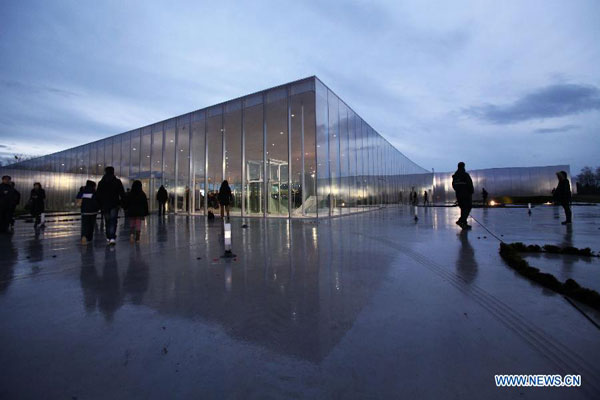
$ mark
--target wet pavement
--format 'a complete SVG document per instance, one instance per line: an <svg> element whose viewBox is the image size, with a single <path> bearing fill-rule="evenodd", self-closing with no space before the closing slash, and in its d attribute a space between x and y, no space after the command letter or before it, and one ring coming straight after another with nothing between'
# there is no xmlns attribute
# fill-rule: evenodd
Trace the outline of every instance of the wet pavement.
<svg viewBox="0 0 600 400"><path fill-rule="evenodd" d="M418 208L419 220L415 222L408 208L392 208L320 222L232 218L234 259L224 259L221 221L207 222L201 217L172 216L148 218L139 244L131 245L121 219L117 246L108 249L100 231L91 245L79 245L79 221L66 217L35 235L32 225L19 220L13 237L0 236L0 317L3 323L0 333L0 398L136 399L157 398L478 398L560 399L600 398L600 331L564 298L522 278L504 264L498 254L499 241L567 245L600 250L600 207L575 207L573 227L560 226L556 207L535 207L530 217L525 209L473 209L473 231L463 233L454 223L458 216L457 208ZM582 374L582 388L495 388L494 374ZM594 287L600 273L598 260L569 260L545 256L527 257L530 263L563 279L571 276ZM600 321L598 313L581 306L590 318Z"/></svg>

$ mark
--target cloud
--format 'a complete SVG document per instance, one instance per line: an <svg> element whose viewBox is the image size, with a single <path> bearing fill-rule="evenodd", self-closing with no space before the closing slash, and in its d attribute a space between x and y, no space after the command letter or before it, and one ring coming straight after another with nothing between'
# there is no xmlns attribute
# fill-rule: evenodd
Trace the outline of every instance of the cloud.
<svg viewBox="0 0 600 400"><path fill-rule="evenodd" d="M600 110L600 89L591 85L563 84L555 84L529 93L511 104L505 105L495 105L489 104L467 108L464 112L468 115L490 123L499 125L516 123L531 120L560 117L596 110Z"/></svg>
<svg viewBox="0 0 600 400"><path fill-rule="evenodd" d="M78 96L78 94L71 91L51 86L24 83L19 81L13 80L0 80L0 85L6 89L10 89L19 91L24 92L29 92L35 94L46 92L53 94L60 95L65 97L69 97Z"/></svg>
<svg viewBox="0 0 600 400"><path fill-rule="evenodd" d="M533 132L544 134L551 133L566 132L578 129L581 126L577 125L575 125L569 124L571 125L566 125L558 127L552 128L543 128L537 129Z"/></svg>

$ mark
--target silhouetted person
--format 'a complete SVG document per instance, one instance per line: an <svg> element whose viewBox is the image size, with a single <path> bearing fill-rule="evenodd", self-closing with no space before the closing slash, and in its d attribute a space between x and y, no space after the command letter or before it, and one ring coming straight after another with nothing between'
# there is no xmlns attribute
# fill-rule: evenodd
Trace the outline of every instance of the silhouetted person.
<svg viewBox="0 0 600 400"><path fill-rule="evenodd" d="M125 196L124 189L121 180L114 175L114 169L111 165L105 168L105 173L98 185L96 196L99 205L105 220L105 229L107 242L110 246L116 244L116 236L119 208L123 201Z"/></svg>
<svg viewBox="0 0 600 400"><path fill-rule="evenodd" d="M11 177L6 175L2 177L0 185L0 232L7 232L12 218L11 215L11 211L14 201L14 190L11 184Z"/></svg>
<svg viewBox="0 0 600 400"><path fill-rule="evenodd" d="M562 225L571 224L572 222L572 214L570 206L571 200L571 193L570 184L567 175L566 171L560 171L556 173L559 182L557 187L555 191L555 196L556 200L563 208L565 212L566 217L565 221L561 222Z"/></svg>
<svg viewBox="0 0 600 400"><path fill-rule="evenodd" d="M96 197L96 183L91 180L87 180L86 184L81 193L81 243L84 245L93 240L94 229L99 208L100 208Z"/></svg>
<svg viewBox="0 0 600 400"><path fill-rule="evenodd" d="M224 180L221 185L219 191L218 195L218 199L220 206L220 210L221 216L223 219L226 210L228 220L230 216L230 211L229 207L232 200L232 193L227 180Z"/></svg>
<svg viewBox="0 0 600 400"><path fill-rule="evenodd" d="M20 202L21 197L20 192L16 190L14 181L11 181L10 184L13 189L13 201L12 206L10 210L9 221L9 229L10 231L14 231L14 227L15 221L14 216L16 209Z"/></svg>
<svg viewBox="0 0 600 400"><path fill-rule="evenodd" d="M425 206L429 205L428 194L428 192L426 191L424 191L424 196L423 194L424 202L424 206Z"/></svg>
<svg viewBox="0 0 600 400"><path fill-rule="evenodd" d="M484 206L488 206L488 193L485 188L482 188L482 202Z"/></svg>
<svg viewBox="0 0 600 400"><path fill-rule="evenodd" d="M156 197L159 206L158 211L158 215L165 215L166 209L166 203L168 200L168 194L166 190L163 185L161 185L157 192Z"/></svg>
<svg viewBox="0 0 600 400"><path fill-rule="evenodd" d="M45 200L46 198L45 191L39 182L35 182L30 194L30 198L28 204L29 209L30 213L35 220L34 228L38 228L38 225L44 226L45 222L42 217L45 210Z"/></svg>
<svg viewBox="0 0 600 400"><path fill-rule="evenodd" d="M466 171L464 162L459 162L457 170L453 176L452 186L455 192L458 205L461 211L461 215L459 219L456 223L458 225L463 229L471 229L471 226L467 224L467 219L472 208L472 197L474 189L471 177Z"/></svg>
<svg viewBox="0 0 600 400"><path fill-rule="evenodd" d="M125 205L125 209L130 225L130 241L131 243L139 241L140 239L141 226L144 219L149 213L148 208L148 199L142 188L142 184L140 180L135 180L132 185L131 191L129 193L126 198Z"/></svg>

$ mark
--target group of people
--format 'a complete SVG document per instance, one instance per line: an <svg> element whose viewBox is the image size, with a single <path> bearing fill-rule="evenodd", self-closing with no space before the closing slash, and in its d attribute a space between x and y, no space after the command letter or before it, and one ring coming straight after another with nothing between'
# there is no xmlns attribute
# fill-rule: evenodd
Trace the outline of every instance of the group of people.
<svg viewBox="0 0 600 400"><path fill-rule="evenodd" d="M455 222L463 229L469 229L473 228L467 222L472 206L472 196L474 192L474 188L472 180L470 176L466 171L464 162L459 162L456 171L452 176L452 186L455 192L458 205L461 211L460 218ZM566 219L560 224L567 225L572 223L572 213L570 208L571 200L571 189L566 171L560 171L556 173L558 180L558 185L554 192L555 200L564 208ZM487 205L488 192L483 187L482 194L483 204Z"/></svg>
<svg viewBox="0 0 600 400"><path fill-rule="evenodd" d="M147 196L143 190L141 181L135 180L132 184L131 189L126 193L120 179L115 176L113 166L105 167L105 174L97 185L94 181L88 180L85 186L81 188L77 196L81 209L81 244L86 244L93 240L94 229L98 212L100 211L104 219L107 244L112 245L116 244L116 237L119 209L123 208L128 219L130 228L130 242L135 242L140 240L142 222L149 213Z"/></svg>
<svg viewBox="0 0 600 400"><path fill-rule="evenodd" d="M129 222L131 243L138 242L140 238L142 224L146 216L149 215L148 198L142 187L141 181L136 180L132 183L131 190L125 192L121 180L114 175L114 168L110 166L105 168L105 174L96 186L94 181L88 180L85 187L81 188L77 198L80 202L81 212L81 238L82 244L86 244L93 240L93 236L97 213L101 212L105 222L105 230L107 242L110 246L116 244L116 237L119 209L122 207ZM221 217L224 218L225 211L229 219L229 206L232 201L232 192L226 180L221 185L218 196L221 212ZM155 197L158 203L158 215L165 215L168 198L167 190L161 185Z"/></svg>
<svg viewBox="0 0 600 400"><path fill-rule="evenodd" d="M410 205L417 206L418 206L419 201L417 192L416 192L414 187L412 187L410 192L409 195L409 201ZM426 189L423 193L423 205L426 206L430 205L429 200L429 194L427 190ZM400 192L400 199L402 203L402 195Z"/></svg>
<svg viewBox="0 0 600 400"><path fill-rule="evenodd" d="M14 225L15 221L14 216L17 205L20 203L21 195L19 191L15 188L15 184L10 176L4 175L0 184L0 232L10 232L14 230ZM45 192L40 183L36 182L30 193L30 197L25 206L34 219L34 227L44 226L45 222L44 218L45 204Z"/></svg>

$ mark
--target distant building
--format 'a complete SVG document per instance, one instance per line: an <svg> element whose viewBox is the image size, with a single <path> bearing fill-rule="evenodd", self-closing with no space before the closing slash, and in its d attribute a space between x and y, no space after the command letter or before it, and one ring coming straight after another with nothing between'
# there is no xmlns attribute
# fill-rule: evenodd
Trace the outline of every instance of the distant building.
<svg viewBox="0 0 600 400"><path fill-rule="evenodd" d="M489 198L510 197L552 196L552 191L557 185L556 172L563 170L567 172L570 180L570 167L566 165L558 165L554 166L532 167L515 167L468 170L474 185L474 200L481 200L482 187L489 193ZM438 203L455 202L455 194L452 188L452 172L435 172L434 177L434 201Z"/></svg>
<svg viewBox="0 0 600 400"><path fill-rule="evenodd" d="M163 184L169 193L169 211L204 215L211 208L216 206L216 194L222 181L228 179L234 195L232 215L282 217L327 217L359 212L408 199L408 194L413 187L419 194L432 189L433 174L411 161L391 145L316 77L310 77L136 129L71 149L14 164L2 170L12 175L25 203L34 181L40 181L46 190L49 210L75 210L75 195L87 179L99 180L106 166L113 166L126 187L135 179L140 179L150 199L150 210L156 210L155 192Z"/></svg>

